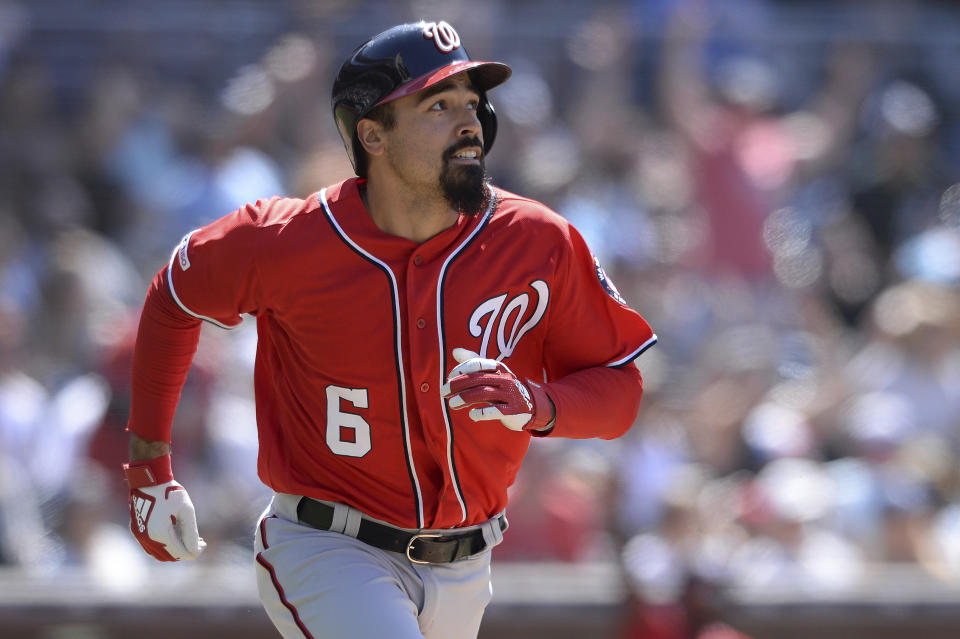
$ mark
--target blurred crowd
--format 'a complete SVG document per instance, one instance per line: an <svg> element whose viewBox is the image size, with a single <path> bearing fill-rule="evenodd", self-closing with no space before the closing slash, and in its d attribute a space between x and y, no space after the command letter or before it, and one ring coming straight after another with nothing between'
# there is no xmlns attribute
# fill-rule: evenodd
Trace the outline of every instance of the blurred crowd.
<svg viewBox="0 0 960 639"><path fill-rule="evenodd" d="M352 174L328 110L332 72L354 45L394 23L431 15L456 25L473 58L504 60L514 68L513 79L491 94L501 125L488 168L499 186L545 201L580 229L625 298L651 322L661 342L640 358L646 393L635 427L617 442L536 441L512 491L511 532L494 556L500 561L622 561L625 579L638 600L657 605L676 601L693 582L839 593L856 586L872 563L908 562L944 582L960 582L960 75L960 9L951 3L910 1L626 0L602 3L502 2L288 2L268 3L0 2L0 512L0 562L51 573L74 564L119 587L154 569L128 532L121 464L125 459L131 349L145 288L183 234L249 201L276 194L303 196ZM206 327L173 428L175 473L190 490L209 547L201 561L248 561L252 524L270 496L256 478L251 372L256 330L249 320L235 332ZM121 575L110 568L120 555L131 567Z"/></svg>

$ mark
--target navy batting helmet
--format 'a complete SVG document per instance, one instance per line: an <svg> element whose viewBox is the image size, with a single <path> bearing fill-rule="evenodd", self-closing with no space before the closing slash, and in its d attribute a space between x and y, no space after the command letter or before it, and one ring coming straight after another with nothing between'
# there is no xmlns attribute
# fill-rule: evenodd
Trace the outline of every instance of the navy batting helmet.
<svg viewBox="0 0 960 639"><path fill-rule="evenodd" d="M504 82L512 74L509 66L496 62L472 61L462 46L457 32L446 22L422 22L399 25L377 35L356 49L343 64L333 84L332 103L334 117L353 167L358 176L365 177L366 169L365 156L359 144L356 129L357 122L377 106L419 91L457 73L469 71L473 85L480 93L477 115L482 127L485 153L490 150L496 135L496 114L486 96L486 91Z"/></svg>

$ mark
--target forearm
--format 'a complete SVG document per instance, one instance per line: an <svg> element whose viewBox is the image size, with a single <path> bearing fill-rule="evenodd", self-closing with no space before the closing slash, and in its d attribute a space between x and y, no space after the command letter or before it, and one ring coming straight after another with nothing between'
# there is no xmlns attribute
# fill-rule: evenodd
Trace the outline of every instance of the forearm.
<svg viewBox="0 0 960 639"><path fill-rule="evenodd" d="M155 279L147 295L140 321L133 359L131 412L128 429L134 436L131 440L131 459L145 459L165 454L170 450L160 445L169 442L176 407L199 340L201 322L183 312L173 300L166 283L164 270Z"/></svg>
<svg viewBox="0 0 960 639"><path fill-rule="evenodd" d="M642 376L633 363L619 368L595 367L576 372L545 385L546 390L556 408L556 419L553 429L546 434L552 437L613 439L622 435L632 426L638 411L643 389Z"/></svg>
<svg viewBox="0 0 960 639"><path fill-rule="evenodd" d="M171 450L171 445L163 441L152 441L144 439L132 432L130 434L129 461L133 462L152 459L170 454Z"/></svg>

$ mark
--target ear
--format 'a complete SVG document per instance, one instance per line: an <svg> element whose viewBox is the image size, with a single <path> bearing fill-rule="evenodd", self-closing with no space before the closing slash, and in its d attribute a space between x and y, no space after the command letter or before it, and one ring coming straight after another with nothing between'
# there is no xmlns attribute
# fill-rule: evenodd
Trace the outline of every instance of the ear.
<svg viewBox="0 0 960 639"><path fill-rule="evenodd" d="M357 125L358 140L368 155L382 155L385 151L385 143L382 126L380 123L370 119L361 119Z"/></svg>

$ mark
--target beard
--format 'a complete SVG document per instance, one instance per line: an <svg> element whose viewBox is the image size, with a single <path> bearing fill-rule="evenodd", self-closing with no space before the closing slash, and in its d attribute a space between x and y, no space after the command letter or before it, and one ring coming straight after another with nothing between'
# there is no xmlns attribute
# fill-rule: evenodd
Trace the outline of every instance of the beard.
<svg viewBox="0 0 960 639"><path fill-rule="evenodd" d="M444 157L444 165L439 180L445 198L454 210L466 215L475 216L485 211L490 202L490 193L488 186L490 180L485 171L484 158L480 158L478 165L467 165L451 164L450 159L459 149L471 146L483 147L482 143L476 139L462 141L456 144L448 150Z"/></svg>

